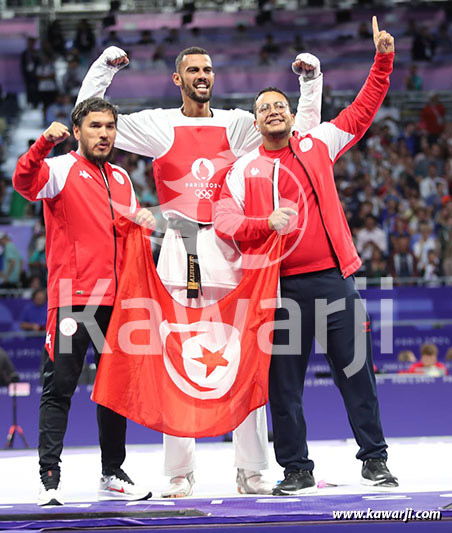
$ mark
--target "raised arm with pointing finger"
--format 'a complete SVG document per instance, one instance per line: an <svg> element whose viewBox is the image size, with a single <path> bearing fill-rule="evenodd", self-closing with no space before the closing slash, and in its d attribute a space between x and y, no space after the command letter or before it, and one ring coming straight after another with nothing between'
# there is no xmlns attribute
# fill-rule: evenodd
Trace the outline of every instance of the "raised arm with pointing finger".
<svg viewBox="0 0 452 533"><path fill-rule="evenodd" d="M283 321L284 327L278 326L274 331L274 344L269 377L269 395L272 415L276 460L285 470L285 479L273 488L272 495L300 495L316 491L313 461L309 458L302 402L303 386L314 337L328 358L334 381L342 395L354 436L359 446L357 458L362 460L361 479L362 484L378 487L398 487L398 482L387 467L387 448L381 424L372 358L371 324L354 283L353 275L361 265L335 185L333 166L336 160L362 137L372 121L388 90L394 55L394 40L387 32L379 30L375 16L373 22L376 56L368 77L356 99L332 121L323 123L303 135L290 131L294 120L287 97L278 88L270 87L259 92L255 100L256 123L262 134L262 146L236 161L228 175L215 210L215 227L220 236L239 241L243 252L253 253L259 240L265 240L274 230L287 233L280 272L281 298L292 305L276 309L275 322ZM287 344L286 325L301 333L297 351Z"/></svg>

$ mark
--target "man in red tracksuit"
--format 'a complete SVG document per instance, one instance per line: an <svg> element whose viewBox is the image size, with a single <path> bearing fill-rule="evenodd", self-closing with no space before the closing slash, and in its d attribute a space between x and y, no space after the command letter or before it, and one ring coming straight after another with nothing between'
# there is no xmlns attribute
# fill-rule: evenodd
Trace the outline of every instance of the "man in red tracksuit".
<svg viewBox="0 0 452 533"><path fill-rule="evenodd" d="M219 236L240 241L243 254L251 253L257 241L264 240L274 231L283 231L288 234L281 267L281 292L283 307L276 310L276 320L289 322L290 335L301 328L301 353L287 344L287 329L274 329L274 349L270 370L269 393L273 423L275 452L278 463L285 468L285 479L272 489L275 496L314 492L316 488L313 473L314 464L308 457L305 421L302 406L303 385L314 336L323 348L332 369L334 379L342 394L355 438L360 447L357 458L363 460L362 483L382 487L396 487L399 483L386 467L387 449L381 425L371 350L370 323L352 276L361 265L334 183L333 165L338 158L361 138L369 127L387 92L394 54L394 42L392 36L380 30L374 16L374 40L377 52L368 79L354 102L330 122L321 124L304 135L292 131L293 117L287 97L277 88L266 88L258 94L255 101L256 126L261 132L264 144L236 162L227 177L216 207L215 228Z"/></svg>
<svg viewBox="0 0 452 533"><path fill-rule="evenodd" d="M153 224L153 217L148 210L139 210L132 184L126 170L106 162L114 146L118 113L116 108L100 98L91 98L75 107L72 113L75 137L79 143L77 151L53 158L45 158L55 145L65 140L70 134L65 124L54 122L19 160L13 178L13 187L29 201L43 200L46 231L46 257L48 269L48 310L46 334L46 346L48 357L44 367L44 378L40 409L39 432L39 453L41 486L38 505L59 505L63 503L60 488L60 460L71 400L79 379L88 345L93 341L96 365L98 364L115 297L123 251L123 239L114 226L113 221L121 215L133 217L137 223ZM121 467L125 457L126 419L105 407L97 406L97 414L102 460L102 474L98 496L100 500L119 499L135 500L150 497L150 491L136 487Z"/></svg>

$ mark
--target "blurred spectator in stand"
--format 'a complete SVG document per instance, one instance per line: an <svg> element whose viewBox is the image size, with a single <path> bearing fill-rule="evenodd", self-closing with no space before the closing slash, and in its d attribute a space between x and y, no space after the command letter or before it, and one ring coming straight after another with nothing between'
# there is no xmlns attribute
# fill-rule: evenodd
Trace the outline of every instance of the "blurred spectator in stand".
<svg viewBox="0 0 452 533"><path fill-rule="evenodd" d="M438 178L435 182L436 188L436 192L427 199L427 205L433 207L435 214L440 210L445 200L449 199L448 188L447 190L448 185L447 181L442 178Z"/></svg>
<svg viewBox="0 0 452 533"><path fill-rule="evenodd" d="M270 66L274 64L274 61L268 52L268 51L261 49L259 53L258 67L259 66L264 66L262 67Z"/></svg>
<svg viewBox="0 0 452 533"><path fill-rule="evenodd" d="M392 136L397 138L399 134L399 130L401 119L400 108L396 106L392 105L391 100L389 95L387 95L382 104L374 119L374 122L388 126Z"/></svg>
<svg viewBox="0 0 452 533"><path fill-rule="evenodd" d="M386 236L383 230L377 226L377 220L373 215L369 214L365 218L365 226L357 232L356 243L357 250L364 261L371 259L373 251L373 245L377 246L384 255L387 250Z"/></svg>
<svg viewBox="0 0 452 533"><path fill-rule="evenodd" d="M393 229L389 235L389 251L394 252L397 247L396 242L398 245L398 239L401 237L408 237L409 239L409 234L407 222L404 217L399 214L399 215L395 221ZM409 249L409 243L408 246Z"/></svg>
<svg viewBox="0 0 452 533"><path fill-rule="evenodd" d="M232 37L232 42L237 42L248 41L249 39L247 27L244 23L238 23L236 27L235 28L234 33Z"/></svg>
<svg viewBox="0 0 452 533"><path fill-rule="evenodd" d="M373 243L371 244L372 250L370 259L365 261L365 276L370 279L379 279L388 275L387 268L387 263L384 258L381 249L375 244Z"/></svg>
<svg viewBox="0 0 452 533"><path fill-rule="evenodd" d="M44 52L41 56L39 65L38 65L36 73L37 74L39 99L42 104L43 118L43 124L47 124L46 119L47 108L53 103L56 97L57 93L56 72L53 57L46 52Z"/></svg>
<svg viewBox="0 0 452 533"><path fill-rule="evenodd" d="M73 46L79 51L83 64L88 63L91 58L91 55L95 45L96 41L94 33L87 19L81 19L78 24L76 30L76 34L74 39Z"/></svg>
<svg viewBox="0 0 452 533"><path fill-rule="evenodd" d="M418 152L419 148L420 139L417 130L416 124L412 122L407 122L401 136L401 138L407 147L410 156L414 156Z"/></svg>
<svg viewBox="0 0 452 533"><path fill-rule="evenodd" d="M110 30L108 33L107 37L102 41L102 44L106 47L111 46L115 46L122 47L123 43L122 39L119 36L116 30Z"/></svg>
<svg viewBox="0 0 452 533"><path fill-rule="evenodd" d="M382 210L381 214L382 228L384 230L387 237L388 245L390 245L390 235L394 232L399 215L399 199L396 195L392 194L387 194L385 200L385 206Z"/></svg>
<svg viewBox="0 0 452 533"><path fill-rule="evenodd" d="M146 182L146 187L140 198L141 206L149 207L153 207L159 205L153 172L153 166L150 160L146 165L146 170L145 174ZM162 223L163 218L160 209L158 211L154 212L154 216L159 223ZM158 227L162 227L160 224Z"/></svg>
<svg viewBox="0 0 452 533"><path fill-rule="evenodd" d="M85 70L80 64L78 57L71 55L68 61L67 65L67 69L63 77L63 91L68 95L70 95L73 104L75 104L79 90L85 74ZM48 121L47 123L52 123Z"/></svg>
<svg viewBox="0 0 452 533"><path fill-rule="evenodd" d="M32 331L36 332L45 331L47 316L47 297L45 289L36 289L33 293L32 300L25 304L20 315L19 320L20 329L26 331Z"/></svg>
<svg viewBox="0 0 452 533"><path fill-rule="evenodd" d="M141 200L141 196L144 192L147 187L146 172L146 164L143 158L137 154L127 152L123 161L122 159L121 165L128 173L132 181L134 188L139 199Z"/></svg>
<svg viewBox="0 0 452 533"><path fill-rule="evenodd" d="M330 85L324 85L322 96L321 121L323 122L327 122L331 120L337 116L337 111L338 107L332 94L332 90Z"/></svg>
<svg viewBox="0 0 452 533"><path fill-rule="evenodd" d="M358 230L363 229L367 215L373 214L373 206L372 202L365 200L359 204L358 211L352 215L351 219L349 223L353 234L356 234Z"/></svg>
<svg viewBox="0 0 452 533"><path fill-rule="evenodd" d="M266 35L264 44L261 48L261 51L265 51L272 57L273 57L277 56L280 52L280 47L279 45L275 43L273 34L270 33Z"/></svg>
<svg viewBox="0 0 452 533"><path fill-rule="evenodd" d="M35 108L38 105L39 99L37 87L37 76L36 71L39 64L39 54L35 48L36 42L36 38L32 37L28 37L27 40L26 48L21 55L21 68L26 90L28 104Z"/></svg>
<svg viewBox="0 0 452 533"><path fill-rule="evenodd" d="M413 37L417 32L418 31L416 23L414 19L408 19L407 23L407 27L403 35L406 36Z"/></svg>
<svg viewBox="0 0 452 533"><path fill-rule="evenodd" d="M452 361L452 347L448 349L445 355L445 360L448 361Z"/></svg>
<svg viewBox="0 0 452 533"><path fill-rule="evenodd" d="M443 217L441 217L439 222L438 229L438 237L440 245L441 255L440 259L444 275L449 277L452 276L452 214L448 214Z"/></svg>
<svg viewBox="0 0 452 533"><path fill-rule="evenodd" d="M46 39L50 45L53 55L64 56L66 52L66 47L65 40L61 26L60 22L57 18L48 24L47 30Z"/></svg>
<svg viewBox="0 0 452 533"><path fill-rule="evenodd" d="M10 207L10 211L9 213L12 218L21 218L27 215L27 208L32 204L17 192L18 191L13 190L11 198ZM28 149L35 143L35 139L28 139Z"/></svg>
<svg viewBox="0 0 452 533"><path fill-rule="evenodd" d="M437 251L439 247L438 241L433 232L431 224L428 222L422 222L419 226L419 233L413 235L412 242L412 250L418 262L418 272L423 273L428 263L428 252L431 250Z"/></svg>
<svg viewBox="0 0 452 533"><path fill-rule="evenodd" d="M165 56L165 49L163 45L159 45L155 47L154 51L150 65L150 68L155 71L164 71L168 70L168 66L164 58Z"/></svg>
<svg viewBox="0 0 452 533"><path fill-rule="evenodd" d="M411 65L408 74L405 79L405 88L410 91L418 91L422 90L423 86L423 82L422 78L418 73L418 65Z"/></svg>
<svg viewBox="0 0 452 533"><path fill-rule="evenodd" d="M414 157L415 169L415 174L418 176L423 176L427 175L428 171L428 166L431 156L431 148L426 135L423 135L420 139L420 149Z"/></svg>
<svg viewBox="0 0 452 533"><path fill-rule="evenodd" d="M421 197L424 202L427 202L428 198L435 194L437 189L436 186L438 176L437 172L437 168L435 164L430 163L428 166L428 173L423 177L419 176L419 189Z"/></svg>
<svg viewBox="0 0 452 533"><path fill-rule="evenodd" d="M438 94L433 94L427 104L421 109L421 120L423 125L429 136L430 143L436 142L438 138L444 130L446 111L444 106L439 101Z"/></svg>
<svg viewBox="0 0 452 533"><path fill-rule="evenodd" d="M291 43L289 46L288 51L291 56L295 57L306 50L306 47L302 37L300 34L295 34Z"/></svg>
<svg viewBox="0 0 452 533"><path fill-rule="evenodd" d="M141 45L148 45L156 43L152 36L151 30L147 29L145 29L141 31L139 40L138 40L136 44Z"/></svg>
<svg viewBox="0 0 452 533"><path fill-rule="evenodd" d="M446 52L450 52L452 49L452 38L451 34L449 30L449 25L447 21L445 21L440 24L436 33L435 38L438 48L442 51Z"/></svg>
<svg viewBox="0 0 452 533"><path fill-rule="evenodd" d="M19 381L19 377L9 357L4 349L0 347L0 386L3 387L7 386L11 383L17 382Z"/></svg>
<svg viewBox="0 0 452 533"><path fill-rule="evenodd" d="M413 38L411 50L411 56L413 61L425 61L432 60L435 54L436 47L436 43L427 26L423 26L417 30Z"/></svg>
<svg viewBox="0 0 452 533"><path fill-rule="evenodd" d="M258 10L255 21L257 25L264 25L268 23L272 22L273 14L273 8L274 0L258 0Z"/></svg>
<svg viewBox="0 0 452 533"><path fill-rule="evenodd" d="M180 41L179 32L177 28L172 28L168 30L168 35L165 37L163 42L167 45L172 45L179 44Z"/></svg>
<svg viewBox="0 0 452 533"><path fill-rule="evenodd" d="M19 285L23 262L22 256L18 248L12 241L9 235L5 233L0 233L0 244L3 248L3 261L2 270L0 273L0 282L1 280L0 288L18 288Z"/></svg>
<svg viewBox="0 0 452 533"><path fill-rule="evenodd" d="M70 115L73 108L73 103L70 94L64 94L58 93L54 102L48 107L47 112L47 123L51 124L53 121L64 123L69 129L71 125L71 119Z"/></svg>
<svg viewBox="0 0 452 533"><path fill-rule="evenodd" d="M437 359L438 357L438 347L434 344L425 343L421 346L420 353L420 361L414 364L408 369L408 373L420 374L432 377L438 377L447 375L448 373L447 369L443 363L439 363Z"/></svg>
<svg viewBox="0 0 452 533"><path fill-rule="evenodd" d="M438 287L442 284L440 280L442 276L441 264L437 250L432 249L427 252L427 261L423 272L422 277L425 282L425 287Z"/></svg>
<svg viewBox="0 0 452 533"><path fill-rule="evenodd" d="M208 40L205 35L203 35L200 28L196 26L190 30L190 38L192 42L196 44L196 46L200 46L203 47L206 43Z"/></svg>
<svg viewBox="0 0 452 533"><path fill-rule="evenodd" d="M417 277L417 261L415 256L409 247L410 243L409 235L396 237L393 241L394 245L394 250L390 257L389 264L389 270L392 277L397 278L406 278Z"/></svg>
<svg viewBox="0 0 452 533"><path fill-rule="evenodd" d="M367 22L364 22L364 21L359 24L357 34L358 39L364 39L366 40L373 36L369 29Z"/></svg>
<svg viewBox="0 0 452 533"><path fill-rule="evenodd" d="M47 285L47 269L45 249L45 243L46 239L44 230L36 236L32 250L30 256L28 264L28 270L30 278L39 278L40 287L43 287Z"/></svg>
<svg viewBox="0 0 452 533"><path fill-rule="evenodd" d="M396 359L400 362L405 362L416 363L417 359L413 351L411 350L404 350L400 351Z"/></svg>

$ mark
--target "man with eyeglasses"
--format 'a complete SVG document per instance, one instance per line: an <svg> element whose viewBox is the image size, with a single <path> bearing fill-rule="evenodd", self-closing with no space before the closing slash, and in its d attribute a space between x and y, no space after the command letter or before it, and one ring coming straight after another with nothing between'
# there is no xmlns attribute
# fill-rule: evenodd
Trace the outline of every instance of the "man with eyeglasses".
<svg viewBox="0 0 452 533"><path fill-rule="evenodd" d="M274 445L277 461L285 470L285 479L273 488L273 495L292 495L315 492L317 488L313 474L314 463L309 459L302 403L303 386L314 336L322 346L332 370L334 380L343 397L354 436L360 448L356 458L363 460L361 483L368 485L391 488L399 485L386 466L387 448L381 425L371 350L370 322L354 283L353 274L361 265L335 186L333 168L335 161L361 138L369 127L388 90L394 55L394 40L391 35L378 29L377 19L373 17L374 42L377 51L374 63L364 86L352 104L330 122L323 123L306 134L292 133L293 119L289 102L283 92L273 87L262 90L255 99L256 128L262 133L263 145L238 160L228 174L215 210L215 229L221 237L240 241L243 253L251 253L259 241L263 241L274 231L288 234L281 266L281 292L283 307L276 310L275 321L285 321L288 329L275 329L273 354L270 369L269 391L274 433ZM301 327L301 353L288 346L288 334Z"/></svg>
<svg viewBox="0 0 452 533"><path fill-rule="evenodd" d="M238 156L257 147L261 142L259 133L254 129L254 115L240 109L224 110L210 108L210 102L215 76L210 56L204 48L192 47L180 52L175 61L176 70L172 76L173 83L181 90L182 107L173 109L149 109L127 115L119 115L115 147L153 158L154 177L161 210L168 223L157 266L158 274L174 299L186 306L201 307L219 300L238 284L241 274L240 255L234 247L216 237L213 227L212 207L217 199L227 172ZM237 474L237 491L248 494L269 494L272 486L264 480L261 471L268 468L268 446L265 407L252 412L233 433ZM193 493L195 460L195 439L164 435L165 474L170 476L170 483L162 492L162 497L187 497ZM320 123L322 76L318 59L310 54L300 54L291 66L300 76L300 97L294 125L302 132ZM103 96L117 71L129 63L126 53L118 47L108 47L92 65L82 85L78 98L78 103L89 96Z"/></svg>

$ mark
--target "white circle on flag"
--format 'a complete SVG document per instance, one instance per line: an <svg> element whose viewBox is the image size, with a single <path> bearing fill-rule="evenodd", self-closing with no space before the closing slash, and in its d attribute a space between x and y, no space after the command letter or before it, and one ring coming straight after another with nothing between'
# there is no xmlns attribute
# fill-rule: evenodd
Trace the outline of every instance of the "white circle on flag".
<svg viewBox="0 0 452 533"><path fill-rule="evenodd" d="M125 181L124 178L121 173L117 172L118 171L113 171L113 176L118 183L122 185Z"/></svg>
<svg viewBox="0 0 452 533"><path fill-rule="evenodd" d="M69 317L62 319L59 325L60 332L64 335L67 336L73 336L76 332L78 328L78 325L75 319Z"/></svg>
<svg viewBox="0 0 452 533"><path fill-rule="evenodd" d="M201 321L190 324L174 324L165 320L160 326L159 330L162 341L164 365L171 379L180 390L191 397L201 399L218 399L225 395L232 387L236 378L241 358L240 332L234 326L218 322ZM182 351L181 355L183 372L178 371L172 361L167 349L167 340L171 333L188 337L181 343ZM207 390L198 390L192 383L197 385Z"/></svg>

